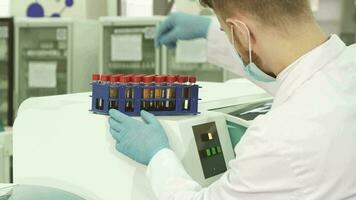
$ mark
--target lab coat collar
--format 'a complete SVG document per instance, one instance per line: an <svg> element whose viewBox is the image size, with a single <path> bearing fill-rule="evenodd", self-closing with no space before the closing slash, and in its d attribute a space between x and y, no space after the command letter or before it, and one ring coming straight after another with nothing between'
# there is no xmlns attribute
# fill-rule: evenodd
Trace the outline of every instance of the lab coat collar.
<svg viewBox="0 0 356 200"><path fill-rule="evenodd" d="M274 105L279 105L286 101L297 89L307 81L316 73L319 71L329 63L333 61L336 57L342 53L346 47L345 43L336 35L331 35L330 39L318 47L314 49L297 60L280 73L277 78L277 81L280 86L275 97Z"/></svg>

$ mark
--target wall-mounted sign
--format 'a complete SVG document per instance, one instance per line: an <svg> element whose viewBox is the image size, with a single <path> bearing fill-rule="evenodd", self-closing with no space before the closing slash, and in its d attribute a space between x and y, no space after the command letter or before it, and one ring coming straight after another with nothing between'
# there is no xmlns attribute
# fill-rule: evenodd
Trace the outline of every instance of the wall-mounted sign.
<svg viewBox="0 0 356 200"><path fill-rule="evenodd" d="M62 13L68 8L72 7L74 3L74 0L63 0L64 5L63 6L58 12L55 12L51 14L48 16L46 16L45 8L42 5L39 0L37 0L29 5L27 8L27 16L30 17L61 17Z"/></svg>

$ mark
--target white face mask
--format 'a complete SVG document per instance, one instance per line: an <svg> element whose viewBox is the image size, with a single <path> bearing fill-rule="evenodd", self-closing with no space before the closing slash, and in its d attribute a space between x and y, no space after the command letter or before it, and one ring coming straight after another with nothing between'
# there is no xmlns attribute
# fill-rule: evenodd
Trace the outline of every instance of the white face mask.
<svg viewBox="0 0 356 200"><path fill-rule="evenodd" d="M272 77L264 72L258 67L257 67L255 63L252 62L252 52L251 37L250 32L248 28L244 23L240 21L235 21L243 25L244 26L248 34L248 40L249 52L249 64L246 64L243 60L235 45L234 32L234 25L231 25L231 40L236 53L240 57L244 64L244 72L249 76L255 80L263 82L273 82L277 80L273 77Z"/></svg>

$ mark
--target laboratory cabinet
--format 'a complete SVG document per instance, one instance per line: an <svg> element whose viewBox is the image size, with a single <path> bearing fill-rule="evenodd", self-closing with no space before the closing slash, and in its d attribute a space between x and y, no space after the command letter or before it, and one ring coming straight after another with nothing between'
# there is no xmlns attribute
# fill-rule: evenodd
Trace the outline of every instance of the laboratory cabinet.
<svg viewBox="0 0 356 200"><path fill-rule="evenodd" d="M100 62L101 72L111 74L161 74L161 50L154 47L154 39L156 31L161 21L163 21L164 17L158 16L152 17L104 17L100 18L101 29Z"/></svg>
<svg viewBox="0 0 356 200"><path fill-rule="evenodd" d="M13 32L14 28L13 22L13 18L0 18L0 119L5 125L11 126L13 122L13 94L12 96L13 90L14 65L13 47L14 48Z"/></svg>
<svg viewBox="0 0 356 200"><path fill-rule="evenodd" d="M13 164L12 166L13 150L12 129L8 127L6 127L4 132L0 132L0 183L11 183L13 180Z"/></svg>
<svg viewBox="0 0 356 200"><path fill-rule="evenodd" d="M347 45L351 45L355 43L356 39L356 1L354 0L345 0L343 1L342 2L341 22L340 29L341 27L340 37L346 44Z"/></svg>
<svg viewBox="0 0 356 200"><path fill-rule="evenodd" d="M46 96L71 93L90 91L91 74L99 72L99 58L98 54L99 48L99 22L92 20L76 20L68 18L44 18L40 19L28 18L20 18L15 20L15 43L16 51L15 74L15 105L14 110L16 111L21 103L29 97Z"/></svg>

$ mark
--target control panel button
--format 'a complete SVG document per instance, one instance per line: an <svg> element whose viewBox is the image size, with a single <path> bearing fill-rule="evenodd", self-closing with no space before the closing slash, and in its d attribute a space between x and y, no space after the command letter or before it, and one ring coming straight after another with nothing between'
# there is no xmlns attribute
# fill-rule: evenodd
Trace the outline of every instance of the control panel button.
<svg viewBox="0 0 356 200"><path fill-rule="evenodd" d="M214 139L213 136L213 134L211 133L203 133L205 134L201 134L201 137L202 141L206 142L211 141Z"/></svg>
<svg viewBox="0 0 356 200"><path fill-rule="evenodd" d="M201 158L208 158L212 156L211 150L210 149L206 149L199 152Z"/></svg>
<svg viewBox="0 0 356 200"><path fill-rule="evenodd" d="M212 133L208 133L208 138L209 140L213 140L213 134Z"/></svg>
<svg viewBox="0 0 356 200"><path fill-rule="evenodd" d="M216 147L212 147L211 149L212 155L216 155L217 153L216 149L214 148Z"/></svg>
<svg viewBox="0 0 356 200"><path fill-rule="evenodd" d="M222 153L221 147L219 146L216 147L218 153Z"/></svg>
<svg viewBox="0 0 356 200"><path fill-rule="evenodd" d="M212 155L210 149L206 149L206 153L207 157L210 157Z"/></svg>

